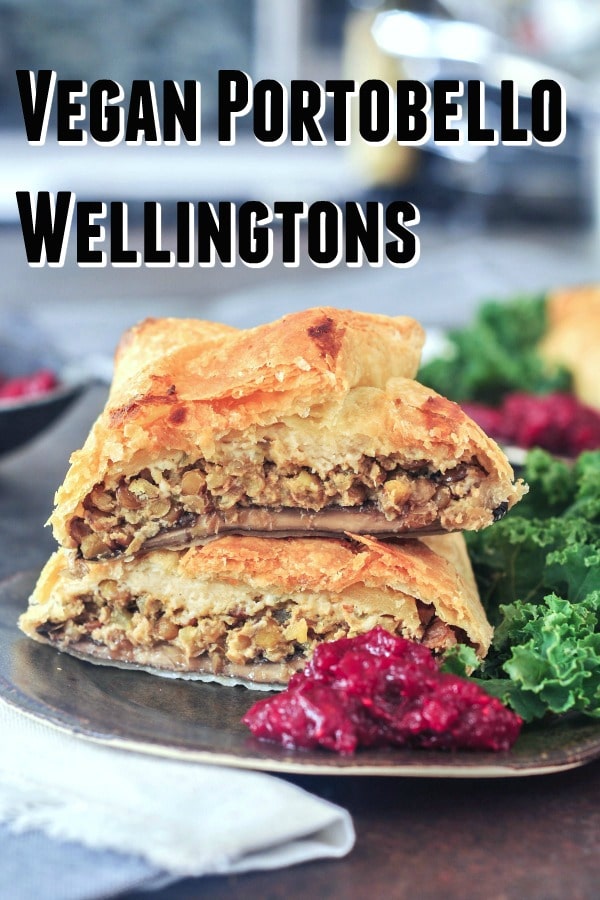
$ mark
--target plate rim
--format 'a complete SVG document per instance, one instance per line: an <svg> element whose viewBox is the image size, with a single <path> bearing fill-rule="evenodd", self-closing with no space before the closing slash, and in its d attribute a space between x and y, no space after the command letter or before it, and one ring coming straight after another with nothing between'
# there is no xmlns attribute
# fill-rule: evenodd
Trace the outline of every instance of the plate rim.
<svg viewBox="0 0 600 900"><path fill-rule="evenodd" d="M399 764L395 765L351 764L338 768L333 760L330 766L308 762L244 757L209 751L187 749L161 743L144 742L140 740L98 735L66 725L10 702L5 696L0 696L0 703L5 703L29 719L41 722L59 732L96 745L166 759L282 775L327 776L346 777L350 776L473 779L527 777L558 773L581 767L592 760L580 759L538 767L501 765L451 766L436 763L420 767Z"/></svg>
<svg viewBox="0 0 600 900"><path fill-rule="evenodd" d="M322 763L314 762L314 752L310 760L301 758L304 751L290 751L282 758L268 755L268 742L256 742L265 755L244 755L184 746L174 740L170 742L146 740L134 735L108 734L103 726L96 730L91 720L86 720L63 708L55 708L39 699L12 681L0 669L0 700L19 713L61 732L94 744L156 757L286 775L325 776L349 776L480 779L485 778L509 778L551 774L578 768L600 757L600 723L597 737L573 756L562 760L550 759L546 762L542 753L536 765L510 758L510 750L501 754L490 753L490 763L477 761L461 764L454 753L451 764L445 764L424 755L422 763L406 762L376 764L371 761L360 762L360 755L344 757L342 765L337 754L326 754ZM0 598L34 580L38 573L32 570L17 572L0 582ZM0 631L0 651L5 640L1 635L3 630L9 634L6 649L10 652L18 640L29 641L33 648L42 648L18 630L16 622L11 619ZM105 665L100 666L45 645L47 649L57 654L58 659L65 658L76 661L84 673L89 665L96 672L106 668L113 672L113 667ZM131 674L155 678L160 676L135 671ZM14 610L8 602L0 610L0 626L4 608ZM203 682L194 682L194 690L202 689ZM418 750L411 753L428 754L428 750ZM275 751L281 752L279 745L272 745ZM223 685L222 690L231 690Z"/></svg>

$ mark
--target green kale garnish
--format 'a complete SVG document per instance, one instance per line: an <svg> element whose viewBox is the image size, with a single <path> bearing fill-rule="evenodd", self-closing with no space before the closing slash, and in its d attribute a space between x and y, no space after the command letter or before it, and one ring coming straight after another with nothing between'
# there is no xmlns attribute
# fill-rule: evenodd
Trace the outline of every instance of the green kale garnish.
<svg viewBox="0 0 600 900"><path fill-rule="evenodd" d="M586 452L571 466L539 449L529 452L524 475L531 491L506 518L489 529L466 536L483 603L495 630L492 646L482 667L474 674L485 688L508 704L527 721L552 713L575 711L600 718L600 451ZM468 671L470 662L456 653L447 660L452 671Z"/></svg>
<svg viewBox="0 0 600 900"><path fill-rule="evenodd" d="M418 375L419 381L457 402L474 401L497 406L505 394L521 390L540 394L570 389L571 377L564 369L549 369L535 349L546 330L545 296L519 298L505 303L491 301L481 306L473 323L469 326L449 332L450 351L447 357L435 359L422 367Z"/></svg>
<svg viewBox="0 0 600 900"><path fill-rule="evenodd" d="M531 491L507 517L487 530L467 535L467 541L483 604L496 632L485 663L475 669L474 653L467 648L452 648L444 658L444 669L476 678L489 691L507 703L528 722L551 713L574 711L600 718L600 451L585 452L572 464L557 459L540 449L529 452L523 476ZM472 325L449 333L449 354L422 366L418 380L457 402L470 401L498 406L505 395L517 390L540 394L571 389L570 375L563 369L549 369L536 350L547 329L545 296L519 298L507 303L488 302L481 307Z"/></svg>
<svg viewBox="0 0 600 900"><path fill-rule="evenodd" d="M592 717L600 718L600 592L594 590L576 603L553 594L547 595L540 604L518 602L502 607L502 620L495 633L492 652L485 665L482 686L502 699L527 721L543 717L548 711L557 714L571 711L580 712Z"/></svg>

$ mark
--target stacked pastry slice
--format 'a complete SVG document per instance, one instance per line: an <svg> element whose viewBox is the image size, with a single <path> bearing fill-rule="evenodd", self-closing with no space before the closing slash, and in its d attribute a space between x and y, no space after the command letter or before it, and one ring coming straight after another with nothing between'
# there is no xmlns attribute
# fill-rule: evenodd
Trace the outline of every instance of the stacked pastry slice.
<svg viewBox="0 0 600 900"><path fill-rule="evenodd" d="M148 320L125 335L117 352L114 380L106 407L81 450L74 454L51 521L61 547L47 564L20 624L27 634L89 658L205 677L237 677L255 683L284 682L309 657L317 642L366 631L378 624L439 650L457 641L467 641L483 656L491 638L460 535L450 533L485 527L502 517L524 492L499 448L455 405L414 381L423 340L422 328L413 321L319 307L244 332L196 320Z"/></svg>

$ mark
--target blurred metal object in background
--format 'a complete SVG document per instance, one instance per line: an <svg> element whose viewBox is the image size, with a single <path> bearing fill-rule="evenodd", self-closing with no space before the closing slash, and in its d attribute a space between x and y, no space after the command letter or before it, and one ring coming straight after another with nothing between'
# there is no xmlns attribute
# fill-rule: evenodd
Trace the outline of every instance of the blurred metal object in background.
<svg viewBox="0 0 600 900"><path fill-rule="evenodd" d="M369 190L402 192L419 206L456 215L461 221L528 220L543 224L600 222L600 129L598 122L600 71L600 0L412 0L384 3L377 0L189 0L150 0L142 4L113 0L95 6L72 0L0 0L0 150L5 165L0 175L0 222L18 223L15 190L74 190L81 199L144 200L151 184L155 200L196 196L208 199L305 199L357 197ZM466 143L441 148L430 141L425 147L369 146L354 136L350 151L357 166L349 166L347 148L278 147L266 151L254 141L249 118L241 119L238 145L224 152L211 133L216 121L216 73L219 68L246 69L253 78L306 78L322 82L340 76L343 56L346 76L361 81L375 77L393 83L398 79L474 78L486 81L490 127L499 119L498 86L503 78L518 81L526 98L530 84L541 77L554 77L566 86L569 112L567 140L556 148L477 147ZM132 78L175 79L195 78L202 81L203 148L169 148L167 160L159 147L74 148L55 147L50 139L43 149L26 146L14 68L56 68L60 78L92 80L109 76L128 85ZM330 114L326 110L322 127L331 128Z"/></svg>
<svg viewBox="0 0 600 900"><path fill-rule="evenodd" d="M346 72L355 70L358 60L367 58L374 77L407 78L428 82L438 79L481 80L486 86L486 125L498 129L500 122L500 85L503 80L513 80L519 88L524 122L528 119L532 84L541 79L552 79L564 85L567 97L567 134L562 144L554 147L532 146L478 146L465 142L445 146L430 140L419 149L418 166L413 153L411 168L399 162L407 157L407 149L394 145L366 148L357 141L354 151L358 163L374 186L393 188L411 175L421 204L446 209L457 205L480 219L522 219L546 222L588 223L600 217L598 206L600 106L594 88L580 77L554 65L552 60L564 58L564 54L547 52L545 58L528 55L512 38L512 33L535 33L531 24L536 4L521 4L521 18L515 19L515 3L476 4L436 0L379 3L350 14L346 42ZM595 30L578 36L586 46L600 47L600 19L597 15ZM462 12L473 15L474 7L484 8L484 22L457 18ZM463 114L454 127L466 128L467 100L456 98ZM600 60L597 53L595 70L587 74L592 84L600 77ZM554 0L555 7L581 5L569 0ZM542 14L541 3L537 5L537 15ZM527 7L530 17L523 18Z"/></svg>

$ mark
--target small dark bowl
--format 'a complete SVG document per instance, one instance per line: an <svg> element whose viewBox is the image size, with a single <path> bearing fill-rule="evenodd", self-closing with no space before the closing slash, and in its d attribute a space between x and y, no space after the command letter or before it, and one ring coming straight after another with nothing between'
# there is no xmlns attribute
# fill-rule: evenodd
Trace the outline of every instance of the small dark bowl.
<svg viewBox="0 0 600 900"><path fill-rule="evenodd" d="M87 386L86 382L80 381L73 383L63 383L53 390L40 395L22 400L0 401L0 456L7 454L32 440L54 422L83 392Z"/></svg>
<svg viewBox="0 0 600 900"><path fill-rule="evenodd" d="M37 436L57 420L78 397L97 379L92 369L91 361L67 362L56 350L34 322L26 316L19 313L11 312L0 316L0 375L6 378L21 377L46 368L54 372L59 382L56 388L40 395L11 399L0 399L0 456L16 450Z"/></svg>

